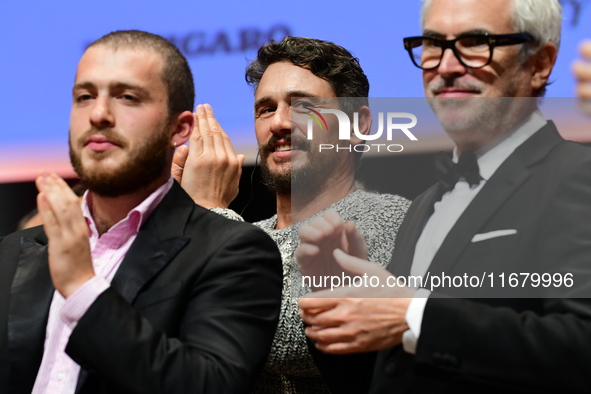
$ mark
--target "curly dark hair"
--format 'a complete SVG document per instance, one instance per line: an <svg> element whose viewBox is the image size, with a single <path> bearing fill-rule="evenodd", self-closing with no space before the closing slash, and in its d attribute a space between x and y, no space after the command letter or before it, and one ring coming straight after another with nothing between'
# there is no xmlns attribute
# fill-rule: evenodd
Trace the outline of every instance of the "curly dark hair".
<svg viewBox="0 0 591 394"><path fill-rule="evenodd" d="M122 30L112 32L98 39L90 44L87 49L94 46L104 45L116 49L120 47L137 49L138 48L152 50L161 55L164 62L164 67L162 73L162 78L168 92L168 115L170 120L175 115L179 114L184 111L192 111L194 106L195 94L193 75L186 59L176 46L166 39L158 35L138 30Z"/></svg>
<svg viewBox="0 0 591 394"><path fill-rule="evenodd" d="M344 48L331 42L308 38L288 36L279 42L272 41L262 46L258 51L257 58L247 66L245 76L246 82L256 90L263 74L269 65L283 61L289 61L295 65L310 70L314 75L327 81L337 97L345 97L354 99L340 100L342 110L350 115L361 107L368 105L369 82L361 67L357 58Z"/></svg>

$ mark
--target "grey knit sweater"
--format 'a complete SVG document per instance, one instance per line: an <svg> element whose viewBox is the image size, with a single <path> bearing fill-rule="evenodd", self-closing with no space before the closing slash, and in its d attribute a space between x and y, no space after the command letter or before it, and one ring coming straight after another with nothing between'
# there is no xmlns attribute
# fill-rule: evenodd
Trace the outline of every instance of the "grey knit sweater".
<svg viewBox="0 0 591 394"><path fill-rule="evenodd" d="M269 394L312 394L329 392L314 363L306 343L303 323L299 315L298 301L300 297L310 292L310 288L302 287L302 277L294 257L294 252L298 245L297 229L324 213L323 211L306 220L283 229L276 230L276 215L266 220L254 223L270 235L277 245L281 253L283 264L283 287L280 319L269 356L263 372L256 384L254 393ZM385 267L389 264L393 250L396 233L411 202L401 197L388 194L378 194L357 190L325 210L333 209L339 212L344 221L353 220L367 243L369 260ZM233 211L214 210L219 213L230 218L238 219Z"/></svg>

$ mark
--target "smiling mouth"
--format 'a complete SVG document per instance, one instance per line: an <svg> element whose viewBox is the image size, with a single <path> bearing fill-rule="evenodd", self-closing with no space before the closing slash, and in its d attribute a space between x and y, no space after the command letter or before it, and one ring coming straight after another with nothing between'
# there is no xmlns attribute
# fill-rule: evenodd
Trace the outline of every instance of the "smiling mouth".
<svg viewBox="0 0 591 394"><path fill-rule="evenodd" d="M291 151L292 150L292 146L290 145L280 145L275 148L275 152Z"/></svg>
<svg viewBox="0 0 591 394"><path fill-rule="evenodd" d="M291 155L299 151L308 151L310 146L309 142L304 139L292 139L291 135L283 136L274 136L261 148L261 152L264 156L271 155L276 159L287 160L291 158Z"/></svg>
<svg viewBox="0 0 591 394"><path fill-rule="evenodd" d="M433 93L437 96L456 97L479 94L480 92L474 90L454 89L447 89L443 90L436 91Z"/></svg>

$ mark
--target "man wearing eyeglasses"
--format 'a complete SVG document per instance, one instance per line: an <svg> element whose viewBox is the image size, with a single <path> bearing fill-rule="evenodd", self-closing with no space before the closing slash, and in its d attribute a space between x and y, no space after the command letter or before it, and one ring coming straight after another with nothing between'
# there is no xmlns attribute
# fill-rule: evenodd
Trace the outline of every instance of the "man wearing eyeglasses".
<svg viewBox="0 0 591 394"><path fill-rule="evenodd" d="M423 70L423 82L428 101L455 145L453 160L441 156L437 163L439 181L413 202L402 225L388 271L366 262L363 255L352 256L334 249L334 262L350 273L379 278L380 287L343 288L336 291L319 292L300 300L301 315L307 326L306 333L320 351L330 354L343 354L379 351L371 393L589 392L591 385L591 306L588 287L591 282L591 151L586 147L562 139L553 123L545 120L535 104L544 93L560 45L561 9L558 0L423 0L423 36L403 40L414 64ZM316 250L338 245L341 234L333 231L335 218L320 218L300 230L300 246L295 255L304 275L314 274ZM414 289L390 286L396 278L416 276L436 278L472 276L489 279L492 272L497 282L475 289L460 284ZM528 283L523 287L524 274L558 273L561 279L572 277L575 284ZM339 373L327 363L321 364L329 380ZM519 276L518 286L507 281L510 272ZM502 289L499 274L507 275Z"/></svg>

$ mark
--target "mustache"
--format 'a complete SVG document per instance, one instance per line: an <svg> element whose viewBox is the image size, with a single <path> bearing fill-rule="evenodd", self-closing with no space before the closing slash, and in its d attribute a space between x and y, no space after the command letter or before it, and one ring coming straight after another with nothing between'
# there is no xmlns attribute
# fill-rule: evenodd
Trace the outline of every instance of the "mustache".
<svg viewBox="0 0 591 394"><path fill-rule="evenodd" d="M115 144L123 148L126 148L128 144L127 140L123 137L117 132L110 128L97 129L96 127L92 127L85 131L78 139L78 144L83 145L85 141L94 135L101 135L108 139Z"/></svg>
<svg viewBox="0 0 591 394"><path fill-rule="evenodd" d="M267 154L274 151L276 144L281 140L288 142L292 147L292 149L295 149L307 151L310 150L310 141L303 137L297 137L293 138L291 134L287 134L283 136L278 136L273 134L271 138L265 143L260 146L260 150L262 154Z"/></svg>
<svg viewBox="0 0 591 394"><path fill-rule="evenodd" d="M478 91L482 91L482 85L475 81L460 81L455 78L448 78L446 79L442 78L438 78L437 80L430 83L428 88L432 91L437 92L445 88L454 88L463 90Z"/></svg>

